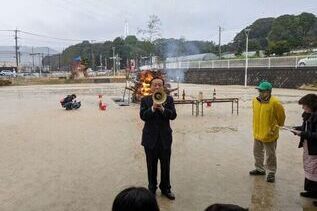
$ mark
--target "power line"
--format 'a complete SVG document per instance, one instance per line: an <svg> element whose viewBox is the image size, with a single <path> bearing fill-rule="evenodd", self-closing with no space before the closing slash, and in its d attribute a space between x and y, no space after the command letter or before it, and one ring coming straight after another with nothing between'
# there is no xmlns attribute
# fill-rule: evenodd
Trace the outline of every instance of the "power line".
<svg viewBox="0 0 317 211"><path fill-rule="evenodd" d="M41 37L48 38L57 40L68 41L80 41L78 42L85 41L80 39L76 39L60 38L55 37L44 35L43 35L31 32L23 31L21 30L20 32L25 34Z"/></svg>
<svg viewBox="0 0 317 211"><path fill-rule="evenodd" d="M15 50L11 50L13 51L0 51L0 54L15 54ZM31 52L27 51L19 51L20 53L24 54L28 54Z"/></svg>
<svg viewBox="0 0 317 211"><path fill-rule="evenodd" d="M0 30L1 31L5 31L6 32L11 31L9 32L14 32L14 30Z"/></svg>
<svg viewBox="0 0 317 211"><path fill-rule="evenodd" d="M54 40L50 39L52 40L42 38L32 37L24 37L24 36L20 38L21 41L19 42L28 43L32 43L37 42L35 43L41 44L45 43L46 45L49 44L63 45L67 44L67 45L75 43L75 42L66 41L60 40Z"/></svg>
<svg viewBox="0 0 317 211"><path fill-rule="evenodd" d="M93 39L72 39L66 38L54 37L46 35L39 34L31 32L27 32L27 31L20 30L21 33L30 35L39 37L52 39L62 41L74 42L78 42L89 41ZM92 40L96 43L100 42L104 42L107 40L101 39L99 40Z"/></svg>

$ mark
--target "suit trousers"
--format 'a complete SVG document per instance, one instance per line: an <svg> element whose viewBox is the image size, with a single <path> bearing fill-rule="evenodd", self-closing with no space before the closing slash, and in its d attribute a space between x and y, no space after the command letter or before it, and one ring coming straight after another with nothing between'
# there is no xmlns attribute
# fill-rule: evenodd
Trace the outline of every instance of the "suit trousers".
<svg viewBox="0 0 317 211"><path fill-rule="evenodd" d="M158 160L160 160L161 174L161 179L159 187L160 188L162 192L169 192L171 188L170 181L170 163L171 151L171 147L165 149L162 145L162 141L158 140L156 145L153 149L145 147L146 160L147 164L148 180L148 189L154 192L157 188L157 168Z"/></svg>

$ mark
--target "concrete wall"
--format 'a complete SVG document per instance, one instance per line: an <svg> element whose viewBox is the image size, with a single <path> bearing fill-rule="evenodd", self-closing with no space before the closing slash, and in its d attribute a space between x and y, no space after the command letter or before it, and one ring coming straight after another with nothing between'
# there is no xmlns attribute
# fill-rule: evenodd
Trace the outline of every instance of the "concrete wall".
<svg viewBox="0 0 317 211"><path fill-rule="evenodd" d="M285 68L248 68L248 85L256 85L262 80L267 80L271 82L274 87L285 88L297 88L304 84L307 84L317 82L317 67L308 67L294 68L289 67ZM190 69L186 70L168 69L166 71L169 77L175 80L178 74L183 75L183 82L187 83L204 84L227 85L244 85L244 68L220 69L213 69L205 68L203 69Z"/></svg>

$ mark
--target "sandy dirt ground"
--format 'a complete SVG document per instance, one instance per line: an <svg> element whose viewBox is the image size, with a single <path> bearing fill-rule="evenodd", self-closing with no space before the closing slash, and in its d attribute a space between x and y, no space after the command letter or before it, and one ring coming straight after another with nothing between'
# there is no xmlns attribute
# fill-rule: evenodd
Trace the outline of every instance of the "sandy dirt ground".
<svg viewBox="0 0 317 211"><path fill-rule="evenodd" d="M5 87L0 89L0 210L21 211L53 211L61 210L92 211L111 210L113 199L122 189L131 186L147 186L146 167L144 151L140 144L143 123L139 118L139 105L120 106L114 102L112 98L122 96L124 84L80 84L78 85L56 85ZM265 181L265 177L252 177L247 174L253 168L254 162L252 152L253 140L251 131L252 123L251 99L258 93L253 87L180 84L180 90L184 89L188 97L196 97L201 90L205 97L211 97L215 88L217 97L240 97L240 115L231 114L231 103L215 104L205 110L204 116L192 117L190 105L176 105L178 118L172 122L174 140L172 149L171 172L172 188L176 195L176 201L169 201L158 192L157 199L162 211L199 211L214 203L231 203L257 210L301 210L312 206L310 201L300 197L298 192L303 191L304 175L302 165L302 149L297 148L298 138L286 131L281 131L277 149L278 167L275 184L270 184ZM274 89L273 94L280 98L285 107L287 116L286 125L297 125L301 123L302 108L297 103L298 99L310 91L282 89ZM63 96L75 92L82 103L82 107L75 111L64 111L58 103ZM104 95L103 101L108 104L107 112L98 110L97 97L100 93Z"/></svg>

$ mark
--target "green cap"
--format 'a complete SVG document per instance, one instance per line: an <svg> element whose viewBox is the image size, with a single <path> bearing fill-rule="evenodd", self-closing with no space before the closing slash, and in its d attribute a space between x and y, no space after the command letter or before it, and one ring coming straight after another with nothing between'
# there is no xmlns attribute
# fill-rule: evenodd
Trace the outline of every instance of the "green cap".
<svg viewBox="0 0 317 211"><path fill-rule="evenodd" d="M267 91L272 90L272 84L266 81L264 81L260 82L260 84L255 88L261 91Z"/></svg>

